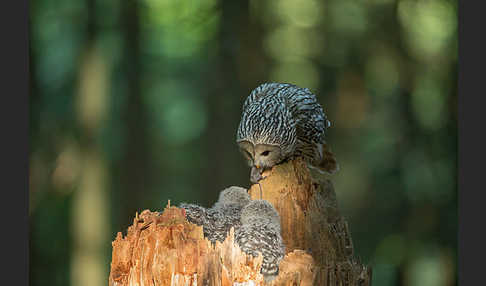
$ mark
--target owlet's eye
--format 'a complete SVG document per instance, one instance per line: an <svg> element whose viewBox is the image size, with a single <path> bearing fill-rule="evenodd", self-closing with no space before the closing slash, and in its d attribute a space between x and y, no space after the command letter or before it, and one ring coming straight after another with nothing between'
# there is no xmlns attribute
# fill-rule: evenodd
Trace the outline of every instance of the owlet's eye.
<svg viewBox="0 0 486 286"><path fill-rule="evenodd" d="M263 156L268 156L269 155L269 151L268 150L263 152L260 154Z"/></svg>

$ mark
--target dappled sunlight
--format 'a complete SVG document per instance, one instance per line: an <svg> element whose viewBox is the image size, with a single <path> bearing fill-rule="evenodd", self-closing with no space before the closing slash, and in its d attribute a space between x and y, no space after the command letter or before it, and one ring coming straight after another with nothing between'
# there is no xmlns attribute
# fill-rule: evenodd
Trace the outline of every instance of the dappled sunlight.
<svg viewBox="0 0 486 286"><path fill-rule="evenodd" d="M400 0L398 7L398 18L404 28L408 46L413 55L420 60L426 61L443 53L445 49L449 47L456 40L457 22L457 18L455 10L450 1L443 1L437 0L427 1L423 0L419 1L405 0Z"/></svg>
<svg viewBox="0 0 486 286"><path fill-rule="evenodd" d="M63 1L38 0L31 3L29 35L30 52L29 165L30 279L32 285L107 285L112 242L117 231L126 230L135 213L144 210L161 211L169 198L174 205L184 201L210 206L222 189L231 185L250 186L248 169L234 139L244 100L258 84L271 81L291 83L310 89L316 96L332 125L326 132L326 140L341 169L331 177L342 214L348 221L356 256L373 268L373 286L398 285L457 285L457 78L457 0L354 0L194 1L165 0L115 1L99 0Z"/></svg>

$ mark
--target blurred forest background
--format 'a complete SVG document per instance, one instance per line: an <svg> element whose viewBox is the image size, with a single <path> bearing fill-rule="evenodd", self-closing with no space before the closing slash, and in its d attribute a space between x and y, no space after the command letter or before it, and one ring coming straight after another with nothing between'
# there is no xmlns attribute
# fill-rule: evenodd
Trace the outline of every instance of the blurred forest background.
<svg viewBox="0 0 486 286"><path fill-rule="evenodd" d="M255 86L268 81L287 82L310 88L317 96L333 125L328 134L328 141L342 168L333 178L341 210L349 223L357 255L373 267L373 285L457 285L457 111L457 2L447 0L274 0L270 1L174 0L39 0L30 2L30 214L30 285L107 285L111 256L111 242L119 231L125 233L135 214L145 209L162 210L170 199L173 205L184 201L209 206L216 200L219 191L230 185L249 186L249 171L234 142L243 102Z"/></svg>

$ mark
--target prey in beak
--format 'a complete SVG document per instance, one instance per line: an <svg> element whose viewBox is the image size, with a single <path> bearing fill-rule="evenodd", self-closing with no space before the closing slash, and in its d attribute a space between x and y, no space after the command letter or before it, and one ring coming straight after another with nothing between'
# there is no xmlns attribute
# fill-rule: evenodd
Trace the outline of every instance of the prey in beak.
<svg viewBox="0 0 486 286"><path fill-rule="evenodd" d="M258 183L261 179L263 179L262 175L263 171L263 169L261 169L257 166L252 166L251 171L250 177L250 181L254 184Z"/></svg>

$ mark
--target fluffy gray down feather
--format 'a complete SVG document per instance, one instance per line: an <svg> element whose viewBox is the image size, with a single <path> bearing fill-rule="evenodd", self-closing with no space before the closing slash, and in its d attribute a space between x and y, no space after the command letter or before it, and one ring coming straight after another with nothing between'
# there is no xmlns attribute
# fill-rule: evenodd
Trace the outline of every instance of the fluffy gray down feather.
<svg viewBox="0 0 486 286"><path fill-rule="evenodd" d="M197 225L203 226L203 232L205 237L213 243L217 241L223 242L226 238L232 226L236 230L241 226L240 215L243 207L251 201L246 189L234 186L226 189L221 192L218 200L212 207L207 209L199 205L183 203L179 207L186 209L186 216L188 221Z"/></svg>
<svg viewBox="0 0 486 286"><path fill-rule="evenodd" d="M279 264L285 254L285 247L281 236L280 227L280 219L277 212L270 203L264 200L255 200L246 206L242 212L241 217L242 224L235 233L235 239L240 247L245 253L256 257L261 253L263 257L263 261L261 269L261 273L264 275L265 281L270 282L279 274Z"/></svg>

